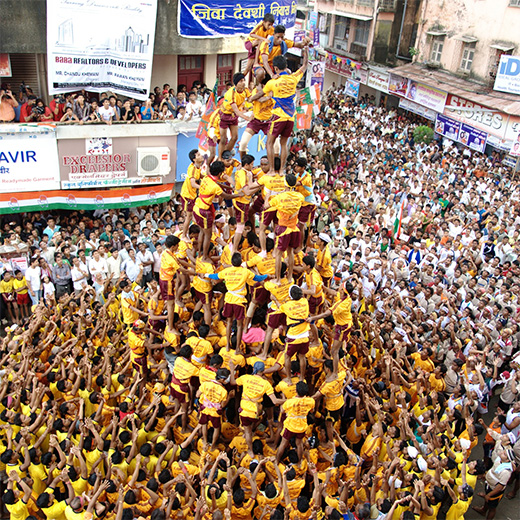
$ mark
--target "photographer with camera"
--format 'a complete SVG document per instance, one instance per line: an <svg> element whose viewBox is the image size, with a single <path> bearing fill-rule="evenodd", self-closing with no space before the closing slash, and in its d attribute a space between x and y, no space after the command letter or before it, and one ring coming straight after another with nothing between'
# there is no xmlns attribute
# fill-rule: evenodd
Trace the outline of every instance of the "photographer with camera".
<svg viewBox="0 0 520 520"><path fill-rule="evenodd" d="M42 99L38 98L32 108L31 112L33 117L31 121L35 122L52 121L53 119L53 115L49 107L45 106L45 105Z"/></svg>
<svg viewBox="0 0 520 520"><path fill-rule="evenodd" d="M53 115L53 121L60 121L63 116L65 112L66 100L64 94L55 94L49 105L50 110Z"/></svg>
<svg viewBox="0 0 520 520"><path fill-rule="evenodd" d="M3 84L1 89L0 87L0 122L13 122L15 119L15 113L14 108L18 107L18 101L14 97L10 89L6 87L5 89Z"/></svg>
<svg viewBox="0 0 520 520"><path fill-rule="evenodd" d="M29 95L26 102L22 104L20 112L20 122L32 122L37 121L33 112L33 107L35 106L37 98L35 95Z"/></svg>

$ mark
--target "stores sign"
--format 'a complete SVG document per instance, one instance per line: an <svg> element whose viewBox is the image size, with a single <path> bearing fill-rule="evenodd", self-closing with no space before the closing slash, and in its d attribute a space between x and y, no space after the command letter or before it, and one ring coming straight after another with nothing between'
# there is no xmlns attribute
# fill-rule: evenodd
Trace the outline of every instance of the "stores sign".
<svg viewBox="0 0 520 520"><path fill-rule="evenodd" d="M494 90L515 94L520 94L520 57L516 56L502 55L499 64L494 86Z"/></svg>
<svg viewBox="0 0 520 520"><path fill-rule="evenodd" d="M3 134L0 139L0 193L15 193L49 189L59 189L59 163L56 137L54 133L39 134L35 133L20 133L15 135L9 135Z"/></svg>
<svg viewBox="0 0 520 520"><path fill-rule="evenodd" d="M381 92L388 93L389 74L382 72L378 72L372 70L368 71L367 86L371 87Z"/></svg>

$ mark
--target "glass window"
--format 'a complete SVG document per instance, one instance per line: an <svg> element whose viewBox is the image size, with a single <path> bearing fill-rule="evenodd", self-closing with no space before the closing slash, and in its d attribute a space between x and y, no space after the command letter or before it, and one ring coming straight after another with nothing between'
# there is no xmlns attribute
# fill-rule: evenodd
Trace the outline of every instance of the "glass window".
<svg viewBox="0 0 520 520"><path fill-rule="evenodd" d="M460 67L461 71L470 72L475 51L476 45L476 41L471 43L467 43L464 45L461 62Z"/></svg>
<svg viewBox="0 0 520 520"><path fill-rule="evenodd" d="M444 41L444 36L437 36L433 38L430 57L430 61L436 63L440 63L443 49Z"/></svg>

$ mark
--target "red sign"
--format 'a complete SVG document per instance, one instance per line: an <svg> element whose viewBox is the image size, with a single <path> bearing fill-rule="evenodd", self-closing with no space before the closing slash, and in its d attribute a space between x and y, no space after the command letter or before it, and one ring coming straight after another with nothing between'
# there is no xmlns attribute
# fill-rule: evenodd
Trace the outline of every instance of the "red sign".
<svg viewBox="0 0 520 520"><path fill-rule="evenodd" d="M359 70L361 67L361 63L354 61L347 57L334 54L334 55L329 54L326 61L326 70L340 75L344 77L353 79L360 80L359 74Z"/></svg>

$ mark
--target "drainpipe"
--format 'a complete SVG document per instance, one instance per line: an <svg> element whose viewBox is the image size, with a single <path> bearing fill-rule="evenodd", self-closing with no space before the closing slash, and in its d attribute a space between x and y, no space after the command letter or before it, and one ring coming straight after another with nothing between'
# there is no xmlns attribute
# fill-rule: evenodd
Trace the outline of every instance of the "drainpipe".
<svg viewBox="0 0 520 520"><path fill-rule="evenodd" d="M399 55L401 42L403 28L407 9L408 0L405 0L400 28L398 43L396 51L396 56L397 58L402 59L406 61L411 61L410 58L402 56Z"/></svg>

